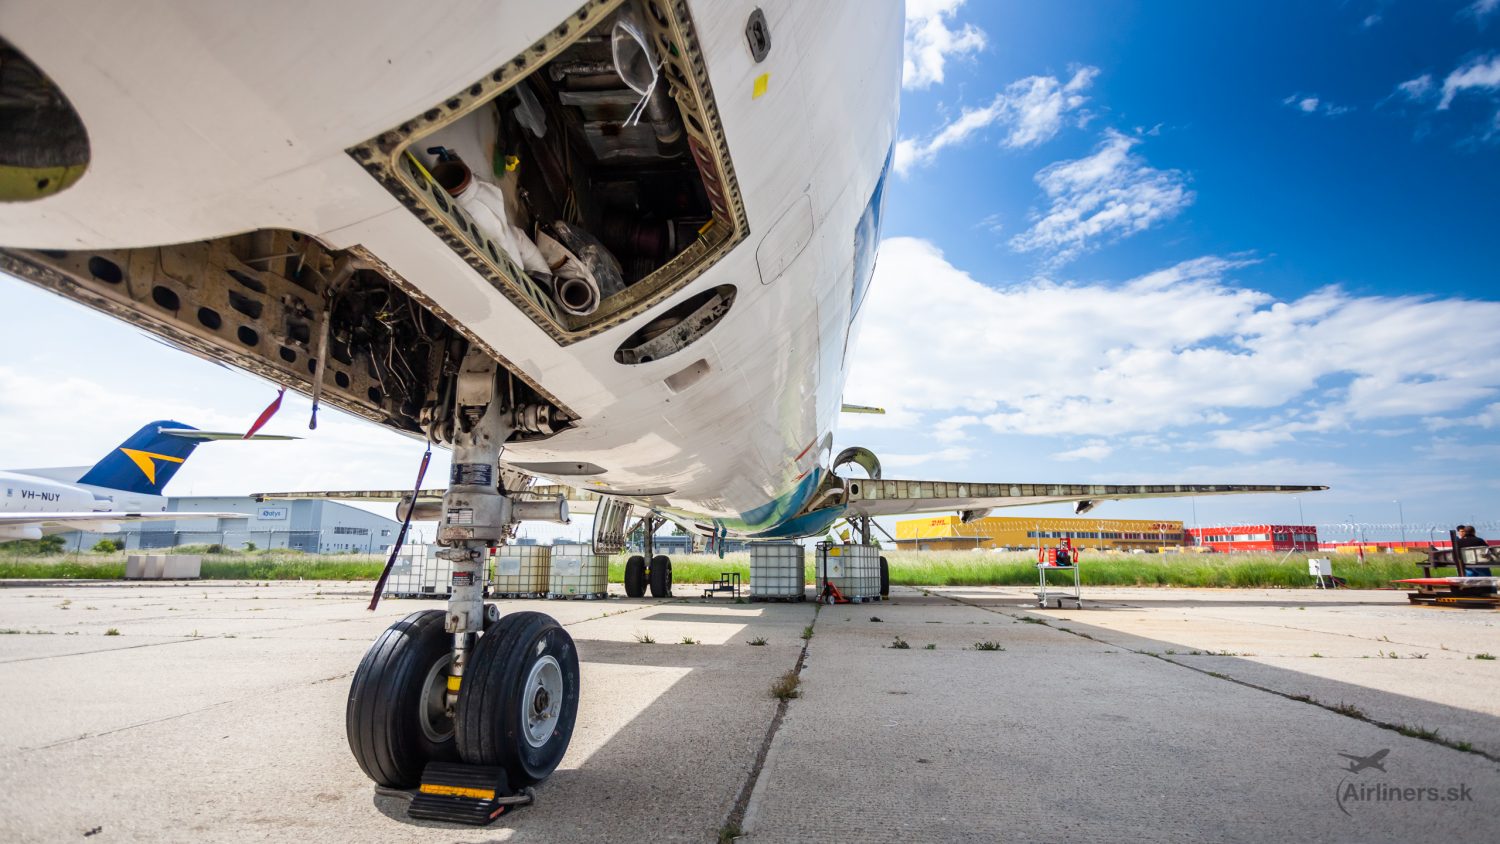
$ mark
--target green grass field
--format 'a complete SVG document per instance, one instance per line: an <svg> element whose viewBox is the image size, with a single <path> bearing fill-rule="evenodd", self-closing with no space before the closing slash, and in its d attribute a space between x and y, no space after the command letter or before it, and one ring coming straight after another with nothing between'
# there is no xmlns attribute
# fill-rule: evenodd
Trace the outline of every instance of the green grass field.
<svg viewBox="0 0 1500 844"><path fill-rule="evenodd" d="M186 546L173 549L153 549L152 553L202 554L202 578L208 580L376 580L385 564L384 556L356 555L317 555L281 550L238 551L219 554L206 553L204 546ZM122 579L125 571L125 553L75 553L46 555L8 554L0 545L0 579Z"/></svg>
<svg viewBox="0 0 1500 844"><path fill-rule="evenodd" d="M1241 554L1085 555L1079 576L1083 584L1097 586L1149 586L1237 588L1308 588L1316 585L1307 574L1306 552L1281 561L1281 555ZM1038 578L1033 552L961 553L887 551L891 583L912 586L1024 586L1036 584ZM1345 579L1351 588L1389 588L1391 580L1420 576L1420 555L1370 555L1362 566L1354 555L1330 555L1335 574ZM697 583L717 580L721 572L739 572L743 583L749 581L749 556L744 554L728 554L722 559L704 554L673 558L673 577L676 582ZM612 560L610 575L612 583L623 579L624 556ZM806 583L813 582L812 555L809 551Z"/></svg>
<svg viewBox="0 0 1500 844"><path fill-rule="evenodd" d="M1093 586L1146 586L1216 588L1311 588L1314 582L1306 573L1306 552L1287 558L1261 554L1085 555L1080 573L1083 584ZM977 553L907 552L887 551L892 584L916 586L1024 586L1036 584L1037 575L1031 552ZM202 573L205 580L376 580L384 564L384 558L361 555L318 556L277 550L204 555ZM124 554L7 555L0 549L0 578L79 579L121 579L124 573ZM1371 555L1363 565L1352 555L1332 555L1334 572L1354 588L1389 588L1392 580L1419 575L1419 555ZM711 555L684 555L673 559L673 581L684 584L716 581L723 572L739 572L743 584L749 583L749 557L746 552L721 558ZM626 554L612 559L609 572L611 582L622 583ZM203 553L201 548L172 549L177 553ZM805 580L812 583L811 552Z"/></svg>

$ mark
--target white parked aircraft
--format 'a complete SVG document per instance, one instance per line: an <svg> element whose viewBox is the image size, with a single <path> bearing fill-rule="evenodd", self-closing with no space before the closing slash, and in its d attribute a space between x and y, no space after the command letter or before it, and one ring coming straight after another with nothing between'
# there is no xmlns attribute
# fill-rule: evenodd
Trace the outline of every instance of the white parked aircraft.
<svg viewBox="0 0 1500 844"><path fill-rule="evenodd" d="M244 439L241 434L201 431L178 422L162 420L148 423L91 467L64 467L0 471L0 489L5 490L0 502L0 540L39 539L46 534L80 530L102 533L118 533L120 522L182 519L182 513L166 512L167 500L161 491L200 443L211 440ZM193 513L193 517L234 517L244 515L231 513ZM256 435L253 439L293 439L285 436Z"/></svg>
<svg viewBox="0 0 1500 844"><path fill-rule="evenodd" d="M862 448L831 453L859 311L873 270L896 130L904 20L899 2L761 0L494 0L424 10L394 2L167 2L150 5L13 0L0 7L5 72L0 102L26 129L0 145L0 269L141 327L196 353L246 370L387 426L452 448L453 470L440 509L440 538L455 569L449 610L414 614L388 630L369 651L352 685L347 714L351 750L380 785L412 786L432 759L505 767L514 786L545 779L566 751L578 703L578 661L569 634L544 614L506 614L481 602L481 560L523 518L566 519L564 504L525 493L538 478L597 496L596 546L618 549L630 516L667 517L703 535L786 538L820 534L837 518L1065 502L1245 492L1299 492L1313 487L942 483L881 479L878 458ZM654 566L651 586L670 585Z"/></svg>

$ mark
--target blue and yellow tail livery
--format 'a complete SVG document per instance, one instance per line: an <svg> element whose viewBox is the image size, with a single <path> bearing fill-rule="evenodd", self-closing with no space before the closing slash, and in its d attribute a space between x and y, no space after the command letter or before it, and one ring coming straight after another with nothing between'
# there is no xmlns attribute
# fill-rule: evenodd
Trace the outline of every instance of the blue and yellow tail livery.
<svg viewBox="0 0 1500 844"><path fill-rule="evenodd" d="M191 426L169 420L158 420L145 425L86 472L77 482L83 484L147 495L163 495L162 490L202 440Z"/></svg>

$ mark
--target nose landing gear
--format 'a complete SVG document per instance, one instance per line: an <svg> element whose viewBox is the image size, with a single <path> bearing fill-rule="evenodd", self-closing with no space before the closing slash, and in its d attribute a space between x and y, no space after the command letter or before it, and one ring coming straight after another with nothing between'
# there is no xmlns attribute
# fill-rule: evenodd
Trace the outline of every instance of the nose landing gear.
<svg viewBox="0 0 1500 844"><path fill-rule="evenodd" d="M483 564L490 548L504 541L517 518L529 518L526 502L514 503L498 481L499 449L513 430L502 392L496 389L496 364L484 354L472 351L466 356L456 380L450 441L454 464L439 531L440 555L453 563L448 609L416 612L387 629L365 655L351 686L346 713L347 736L356 761L377 785L405 789L419 786L411 815L486 824L507 807L530 801L508 792L543 781L560 763L570 743L579 703L579 664L573 640L557 621L536 611L500 615L496 606L483 604Z"/></svg>

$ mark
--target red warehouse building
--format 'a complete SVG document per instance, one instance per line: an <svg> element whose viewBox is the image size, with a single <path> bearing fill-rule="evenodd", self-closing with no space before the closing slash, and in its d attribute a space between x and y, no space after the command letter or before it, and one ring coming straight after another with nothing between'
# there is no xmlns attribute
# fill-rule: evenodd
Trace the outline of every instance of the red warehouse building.
<svg viewBox="0 0 1500 844"><path fill-rule="evenodd" d="M1242 552L1259 551L1266 552L1306 550L1315 552L1319 550L1316 525L1248 525L1190 528L1185 531L1188 546L1195 546L1218 552Z"/></svg>

